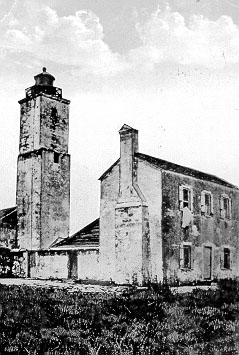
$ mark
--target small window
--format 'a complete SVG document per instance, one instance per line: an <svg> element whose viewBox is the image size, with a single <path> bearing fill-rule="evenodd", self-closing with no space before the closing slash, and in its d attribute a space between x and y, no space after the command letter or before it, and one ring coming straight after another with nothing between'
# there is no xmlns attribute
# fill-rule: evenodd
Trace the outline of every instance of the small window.
<svg viewBox="0 0 239 355"><path fill-rule="evenodd" d="M179 198L180 210L183 210L183 208L188 207L191 211L193 206L192 203L193 200L192 195L192 190L190 186L185 186L183 185L179 187Z"/></svg>
<svg viewBox="0 0 239 355"><path fill-rule="evenodd" d="M230 249L228 248L224 248L224 260L223 265L224 263L224 269L230 269Z"/></svg>
<svg viewBox="0 0 239 355"><path fill-rule="evenodd" d="M190 203L190 193L189 189L185 189L184 187L183 192L183 207L189 207Z"/></svg>
<svg viewBox="0 0 239 355"><path fill-rule="evenodd" d="M181 248L181 257L180 255L181 261L181 268L186 269L191 269L191 260L192 256L191 249L191 245L183 245Z"/></svg>
<svg viewBox="0 0 239 355"><path fill-rule="evenodd" d="M220 214L221 218L227 219L231 219L231 199L226 195L222 195L220 199Z"/></svg>
<svg viewBox="0 0 239 355"><path fill-rule="evenodd" d="M201 210L202 214L209 216L213 214L213 195L210 193L212 192L204 191L201 194Z"/></svg>
<svg viewBox="0 0 239 355"><path fill-rule="evenodd" d="M54 152L54 163L57 163L58 164L60 160L60 154L56 152Z"/></svg>

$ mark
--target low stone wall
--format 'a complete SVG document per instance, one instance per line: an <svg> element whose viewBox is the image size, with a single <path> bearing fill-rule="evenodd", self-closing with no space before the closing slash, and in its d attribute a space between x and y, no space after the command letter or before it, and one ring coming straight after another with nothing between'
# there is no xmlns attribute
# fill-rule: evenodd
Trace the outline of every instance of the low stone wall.
<svg viewBox="0 0 239 355"><path fill-rule="evenodd" d="M78 279L86 280L87 279L92 279L97 280L99 277L99 254L98 250L83 250L78 252L77 260L78 262Z"/></svg>
<svg viewBox="0 0 239 355"><path fill-rule="evenodd" d="M68 254L69 253L65 252L39 251L41 252L29 252L29 277L36 278L42 278L46 279L50 278L59 279L63 279L68 277Z"/></svg>
<svg viewBox="0 0 239 355"><path fill-rule="evenodd" d="M35 278L50 279L48 278L59 279L65 279L69 278L82 280L91 279L96 279L99 271L99 256L98 250L77 250L75 251L67 250L65 251L33 251L29 252L28 257L28 277Z"/></svg>

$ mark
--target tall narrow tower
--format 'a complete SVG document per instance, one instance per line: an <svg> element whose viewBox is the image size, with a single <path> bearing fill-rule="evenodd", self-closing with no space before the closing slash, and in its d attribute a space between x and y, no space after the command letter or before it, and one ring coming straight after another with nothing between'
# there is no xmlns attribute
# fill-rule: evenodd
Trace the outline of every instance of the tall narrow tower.
<svg viewBox="0 0 239 355"><path fill-rule="evenodd" d="M27 96L19 102L21 108L20 119L20 139L17 169L17 187L16 198L18 223L17 234L19 247L28 250L34 250L45 249L49 247L55 239L67 237L69 233L70 193L70 156L68 152L69 120L69 107L70 101L62 98L62 89L53 86L54 77L43 68L43 72L35 76L35 85L25 90Z"/></svg>

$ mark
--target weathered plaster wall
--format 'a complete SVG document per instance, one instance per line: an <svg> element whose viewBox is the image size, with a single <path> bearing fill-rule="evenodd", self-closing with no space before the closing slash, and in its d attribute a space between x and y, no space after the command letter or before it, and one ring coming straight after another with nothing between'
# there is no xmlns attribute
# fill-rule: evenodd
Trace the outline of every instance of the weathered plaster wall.
<svg viewBox="0 0 239 355"><path fill-rule="evenodd" d="M211 182L204 181L172 172L164 172L162 174L163 207L162 214L162 224L163 244L164 276L173 281L177 280L186 281L202 280L204 269L204 246L212 246L212 278L216 278L225 277L229 278L238 275L238 266L239 228L238 224L239 208L239 191L234 189ZM193 191L193 220L188 229L182 228L182 212L179 207L179 185L188 185L192 187ZM184 270L180 268L180 245L184 242L192 243L192 266L191 270ZM201 193L203 190L210 191L213 196L214 213L210 216L203 215L201 212ZM220 195L227 194L232 200L232 216L231 220L220 218ZM221 269L221 264L220 257L224 246L230 246L233 260L231 269L225 270Z"/></svg>
<svg viewBox="0 0 239 355"><path fill-rule="evenodd" d="M82 251L78 251L77 262L78 260L78 279L84 280L89 279L94 280L98 280L99 278L99 251L97 250L80 250Z"/></svg>
<svg viewBox="0 0 239 355"><path fill-rule="evenodd" d="M142 202L138 195L127 196L128 203L123 203L123 193L120 197L121 203L117 204L118 200L119 184L119 167L117 164L109 174L105 177L101 183L100 227L100 255L101 277L108 280L112 279L118 283L136 282L141 283L148 278L154 281L159 281L163 279L162 268L161 220L161 204L162 200L161 185L161 171L151 166L147 163L143 161L137 160L137 184L147 202Z"/></svg>
<svg viewBox="0 0 239 355"><path fill-rule="evenodd" d="M115 216L115 228L116 226L115 235L116 261L116 268L115 281L120 284L129 283L136 283L136 282L141 284L143 279L142 274L142 235L143 231L142 220L142 206L139 204L134 206L126 206L116 209Z"/></svg>
<svg viewBox="0 0 239 355"><path fill-rule="evenodd" d="M44 151L43 154L42 168L41 191L41 248L48 248L54 241L57 237L63 238L67 237L69 233L70 205L70 157L67 153L60 156L59 163L54 163L54 153L49 151Z"/></svg>
<svg viewBox="0 0 239 355"><path fill-rule="evenodd" d="M119 163L113 167L113 168L101 182L100 216L100 261L99 278L106 280L114 280L115 274L115 208L118 197L119 189Z"/></svg>
<svg viewBox="0 0 239 355"><path fill-rule="evenodd" d="M149 223L150 239L151 267L151 280L156 282L158 281L162 281L163 277L162 266L162 243L161 226L162 204L162 192L161 171L157 168L153 167L143 160L139 160L138 165L138 184L146 199L148 205Z"/></svg>
<svg viewBox="0 0 239 355"><path fill-rule="evenodd" d="M67 252L53 252L41 251L39 252L31 252L29 255L29 276L33 278L41 278L46 279L48 278L63 279L68 277L68 256Z"/></svg>
<svg viewBox="0 0 239 355"><path fill-rule="evenodd" d="M40 146L49 149L54 150L61 153L67 153L68 151L69 122L69 104L64 99L59 101L45 96L41 96L40 99L40 136Z"/></svg>
<svg viewBox="0 0 239 355"><path fill-rule="evenodd" d="M18 226L17 233L20 247L30 250L48 248L57 237L63 238L68 236L69 232L70 196L70 157L67 153L68 149L69 119L69 101L62 99L53 99L46 95L40 95L34 99L29 100L25 99L20 102L21 106L20 129L20 147L18 161L17 192L17 204Z"/></svg>
<svg viewBox="0 0 239 355"><path fill-rule="evenodd" d="M17 231L18 243L20 248L35 249L40 248L41 244L41 217L40 210L41 206L40 202L41 198L41 173L42 159L41 155L36 152L32 152L26 156L19 155L18 159L17 182L17 195L16 199L18 220Z"/></svg>
<svg viewBox="0 0 239 355"><path fill-rule="evenodd" d="M66 251L33 251L28 254L28 276L35 278L48 278L63 279L68 278L84 280L88 279L92 279L96 280L98 275L99 269L99 254L98 250L70 250ZM76 255L76 258L73 256Z"/></svg>
<svg viewBox="0 0 239 355"><path fill-rule="evenodd" d="M70 194L70 156L66 154L60 156L59 163L54 163L54 153L50 151L33 152L27 156L19 156L18 163L17 205L18 221L18 237L20 248L33 249L46 248L50 246L57 237L67 237L69 233Z"/></svg>
<svg viewBox="0 0 239 355"><path fill-rule="evenodd" d="M119 192L117 202L115 209L115 261L116 265L115 280L118 283L135 283L142 284L151 278L150 263L150 241L149 224L148 207L147 202L138 184L138 161L135 157L135 154L138 150L138 131L132 128L127 125L123 125L119 132L120 134L120 157Z"/></svg>
<svg viewBox="0 0 239 355"><path fill-rule="evenodd" d="M46 95L40 95L32 100L24 100L21 102L20 117L20 136L19 153L21 154L42 148L54 150L64 153L68 152L69 121L69 102L63 99L61 100L53 99Z"/></svg>
<svg viewBox="0 0 239 355"><path fill-rule="evenodd" d="M19 153L21 154L35 150L38 150L40 147L40 103L41 97L38 96L37 98L25 101L21 103L20 114L20 132L19 149Z"/></svg>

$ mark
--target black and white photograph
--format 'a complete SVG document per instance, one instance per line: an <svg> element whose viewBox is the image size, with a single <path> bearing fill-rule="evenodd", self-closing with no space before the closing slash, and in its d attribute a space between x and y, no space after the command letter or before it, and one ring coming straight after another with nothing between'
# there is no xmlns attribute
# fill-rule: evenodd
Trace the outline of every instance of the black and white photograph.
<svg viewBox="0 0 239 355"><path fill-rule="evenodd" d="M232 0L0 0L0 303L0 354L41 355L239 355L239 1Z"/></svg>

